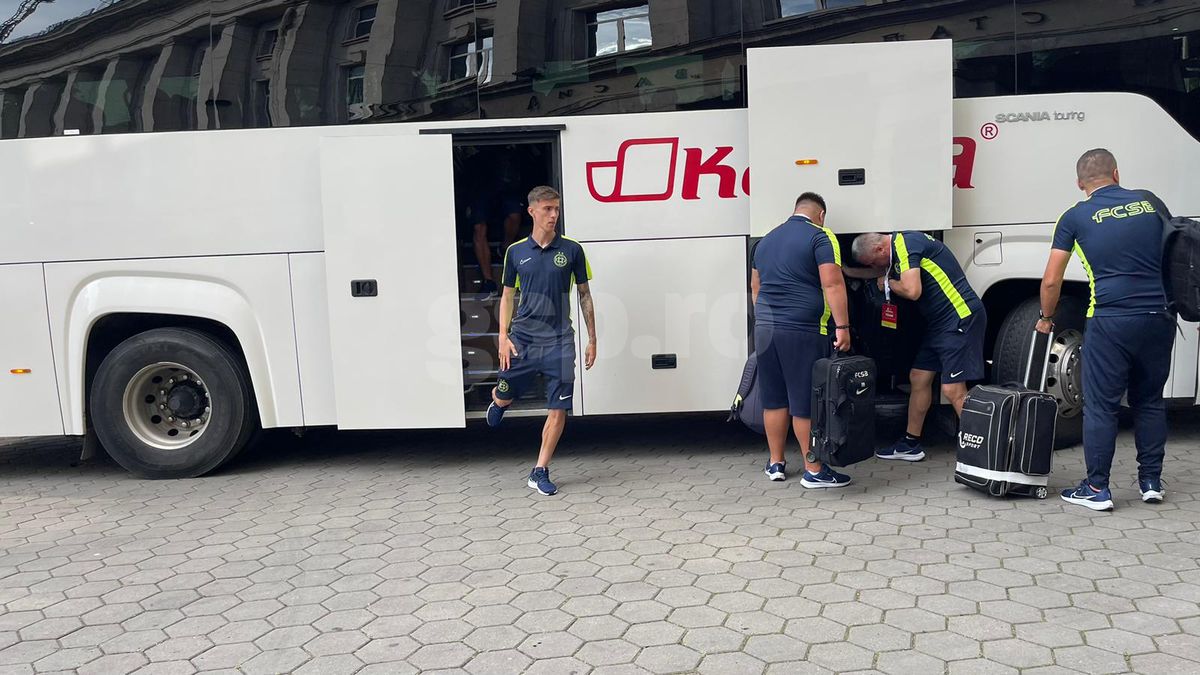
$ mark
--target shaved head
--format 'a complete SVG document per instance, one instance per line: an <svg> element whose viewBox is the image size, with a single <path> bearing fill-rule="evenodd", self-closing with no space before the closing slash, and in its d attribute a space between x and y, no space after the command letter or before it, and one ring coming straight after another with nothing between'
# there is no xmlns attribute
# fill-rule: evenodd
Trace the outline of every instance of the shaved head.
<svg viewBox="0 0 1200 675"><path fill-rule="evenodd" d="M1110 180L1117 168L1117 163L1113 154L1105 149L1099 148L1087 151L1078 159L1076 167L1078 181L1083 184L1088 184Z"/></svg>

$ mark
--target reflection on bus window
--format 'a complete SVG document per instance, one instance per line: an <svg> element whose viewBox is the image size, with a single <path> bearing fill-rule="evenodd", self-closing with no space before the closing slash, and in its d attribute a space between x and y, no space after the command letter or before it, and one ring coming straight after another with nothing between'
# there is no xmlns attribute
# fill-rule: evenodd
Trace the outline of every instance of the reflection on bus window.
<svg viewBox="0 0 1200 675"><path fill-rule="evenodd" d="M652 47L649 5L644 4L633 7L589 13L587 25L589 38L588 57L594 57Z"/></svg>
<svg viewBox="0 0 1200 675"><path fill-rule="evenodd" d="M0 40L0 138L148 131L385 122L517 118L736 108L745 106L745 53L748 48L814 44L944 39L953 40L955 96L968 97L1075 91L1128 91L1151 97L1193 134L1200 134L1200 7L1194 0L1085 0L978 0L936 3L901 0L430 0L327 0L295 3L276 0L42 0Z"/></svg>

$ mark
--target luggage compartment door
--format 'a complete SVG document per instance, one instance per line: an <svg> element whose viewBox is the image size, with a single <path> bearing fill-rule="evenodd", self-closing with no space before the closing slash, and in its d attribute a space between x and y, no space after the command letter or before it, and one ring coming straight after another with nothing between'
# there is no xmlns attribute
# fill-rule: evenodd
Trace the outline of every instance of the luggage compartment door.
<svg viewBox="0 0 1200 675"><path fill-rule="evenodd" d="M0 437L29 437L64 434L64 429L50 335L42 264L17 265L0 265L0 285L5 291L0 297L0 313L4 318L4 329L0 333L0 354L3 358L0 364Z"/></svg>
<svg viewBox="0 0 1200 675"><path fill-rule="evenodd" d="M727 410L732 402L747 356L746 238L738 237L583 243L584 249L596 276L590 287L594 298L598 336L598 358L592 370L581 370L587 333L583 317L577 311L575 323L578 346L582 407L584 415L689 412Z"/></svg>
<svg viewBox="0 0 1200 675"><path fill-rule="evenodd" d="M450 136L344 136L321 139L321 182L329 320L338 428L350 429L461 427L465 425L456 266L453 174Z"/></svg>
<svg viewBox="0 0 1200 675"><path fill-rule="evenodd" d="M820 193L828 204L827 225L836 232L861 232L899 229L942 230L952 226L952 61L951 40L761 48L748 50L749 161L752 176L751 207L751 235L760 237L789 216L796 198L804 190Z"/></svg>

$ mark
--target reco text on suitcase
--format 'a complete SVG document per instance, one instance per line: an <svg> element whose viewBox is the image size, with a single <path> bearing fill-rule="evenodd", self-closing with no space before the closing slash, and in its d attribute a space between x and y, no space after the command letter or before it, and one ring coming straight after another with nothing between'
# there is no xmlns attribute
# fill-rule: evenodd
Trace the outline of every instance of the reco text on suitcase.
<svg viewBox="0 0 1200 675"><path fill-rule="evenodd" d="M1044 363L1037 372L1027 366L1026 385L980 385L973 388L965 399L959 428L955 481L997 497L1010 494L1045 498L1050 474L1058 408L1055 397L1040 391L1045 378L1046 367ZM1047 357L1054 337L1035 333L1030 350L1030 364L1034 363L1035 355Z"/></svg>
<svg viewBox="0 0 1200 675"><path fill-rule="evenodd" d="M813 367L812 421L810 461L816 461L836 467L844 467L874 456L876 367L873 359L862 356L835 356L819 359Z"/></svg>

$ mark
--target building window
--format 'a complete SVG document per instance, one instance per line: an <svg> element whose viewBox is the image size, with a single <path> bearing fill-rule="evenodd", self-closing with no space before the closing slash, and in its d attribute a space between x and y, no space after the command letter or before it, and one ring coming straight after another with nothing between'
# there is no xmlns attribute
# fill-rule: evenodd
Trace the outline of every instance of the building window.
<svg viewBox="0 0 1200 675"><path fill-rule="evenodd" d="M377 13L377 4L369 4L354 9L351 18L347 39L357 39L369 36Z"/></svg>
<svg viewBox="0 0 1200 675"><path fill-rule="evenodd" d="M254 103L255 119L255 126L261 128L265 128L273 126L271 118L270 107L270 80L259 80L255 82L255 99Z"/></svg>
<svg viewBox="0 0 1200 675"><path fill-rule="evenodd" d="M449 57L447 81L452 82L473 77L477 78L478 84L483 85L489 83L492 78L492 63L493 37L489 35L470 42L456 44L449 47Z"/></svg>
<svg viewBox="0 0 1200 675"><path fill-rule="evenodd" d="M783 18L801 15L824 9L833 9L843 7L860 6L865 4L865 0L778 0L777 5L778 17Z"/></svg>
<svg viewBox="0 0 1200 675"><path fill-rule="evenodd" d="M346 68L346 103L348 107L362 104L364 101L364 84L365 68L362 64Z"/></svg>
<svg viewBox="0 0 1200 675"><path fill-rule="evenodd" d="M588 50L588 57L600 56L652 47L648 3L637 6L590 13L587 18Z"/></svg>
<svg viewBox="0 0 1200 675"><path fill-rule="evenodd" d="M278 41L279 33L278 29L270 29L262 32L260 39L256 55L260 58L264 58L272 56L275 50Z"/></svg>

